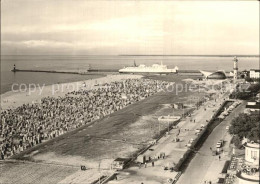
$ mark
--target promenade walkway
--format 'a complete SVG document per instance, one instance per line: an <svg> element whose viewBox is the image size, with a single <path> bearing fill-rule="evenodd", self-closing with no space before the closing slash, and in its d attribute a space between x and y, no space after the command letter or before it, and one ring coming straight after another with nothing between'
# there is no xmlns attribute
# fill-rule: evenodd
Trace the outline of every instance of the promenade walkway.
<svg viewBox="0 0 260 184"><path fill-rule="evenodd" d="M221 172L224 166L226 160L230 159L229 152L230 154L230 146L231 136L227 133L226 126L230 125L231 120L241 112L242 112L245 106L245 103L243 103L235 109L223 122L219 124L209 136L199 151L192 160L186 170L182 175L176 184L202 184L206 181L211 181L212 183L216 183L219 177L222 177ZM224 142L223 154L219 155L221 156L220 161L218 156L212 156L212 151L210 150L210 146L214 151L216 143L221 139L225 140Z"/></svg>

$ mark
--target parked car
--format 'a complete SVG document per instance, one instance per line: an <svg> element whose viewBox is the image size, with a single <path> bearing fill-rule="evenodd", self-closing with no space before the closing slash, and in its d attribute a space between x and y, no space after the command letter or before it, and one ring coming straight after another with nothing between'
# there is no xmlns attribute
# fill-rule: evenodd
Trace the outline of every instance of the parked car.
<svg viewBox="0 0 260 184"><path fill-rule="evenodd" d="M217 148L221 148L223 145L224 141L222 140L221 140L217 142L216 147Z"/></svg>
<svg viewBox="0 0 260 184"><path fill-rule="evenodd" d="M219 141L216 145L216 148L221 148L221 143Z"/></svg>
<svg viewBox="0 0 260 184"><path fill-rule="evenodd" d="M229 126L226 126L226 130L229 130Z"/></svg>
<svg viewBox="0 0 260 184"><path fill-rule="evenodd" d="M201 131L200 127L199 129L198 127L195 131L198 133Z"/></svg>
<svg viewBox="0 0 260 184"><path fill-rule="evenodd" d="M225 145L224 144L224 140L222 138L219 142L221 143L221 146Z"/></svg>
<svg viewBox="0 0 260 184"><path fill-rule="evenodd" d="M192 144L194 141L194 139L192 137L188 142L186 146L188 147L188 148L192 146Z"/></svg>

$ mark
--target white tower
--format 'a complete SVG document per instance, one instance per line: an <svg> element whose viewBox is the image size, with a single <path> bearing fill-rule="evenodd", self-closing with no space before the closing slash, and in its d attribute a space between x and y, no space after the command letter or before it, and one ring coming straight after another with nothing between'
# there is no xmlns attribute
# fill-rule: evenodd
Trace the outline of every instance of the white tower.
<svg viewBox="0 0 260 184"><path fill-rule="evenodd" d="M238 72L238 60L236 56L235 56L233 60L234 62L234 69L233 67L234 72L234 76L233 77L234 81L237 80Z"/></svg>

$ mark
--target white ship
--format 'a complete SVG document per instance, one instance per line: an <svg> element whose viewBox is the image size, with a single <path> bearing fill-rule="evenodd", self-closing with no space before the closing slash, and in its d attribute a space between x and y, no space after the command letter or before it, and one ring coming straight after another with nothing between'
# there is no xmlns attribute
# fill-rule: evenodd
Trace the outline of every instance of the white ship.
<svg viewBox="0 0 260 184"><path fill-rule="evenodd" d="M151 66L146 66L142 64L138 66L137 67L135 63L135 65L131 67L124 67L124 68L119 70L119 73L146 73L161 74L177 73L178 69L177 65L174 69L168 69L166 65L163 65L162 62L159 66L159 64L154 64Z"/></svg>

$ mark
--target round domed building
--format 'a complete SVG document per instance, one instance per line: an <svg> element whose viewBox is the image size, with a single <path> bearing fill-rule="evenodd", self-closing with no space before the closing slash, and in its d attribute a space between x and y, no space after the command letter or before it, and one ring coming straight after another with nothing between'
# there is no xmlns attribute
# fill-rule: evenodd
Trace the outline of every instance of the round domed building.
<svg viewBox="0 0 260 184"><path fill-rule="evenodd" d="M223 71L210 72L204 71L200 71L203 75L205 78L206 79L216 79L223 80L227 78L225 72Z"/></svg>

